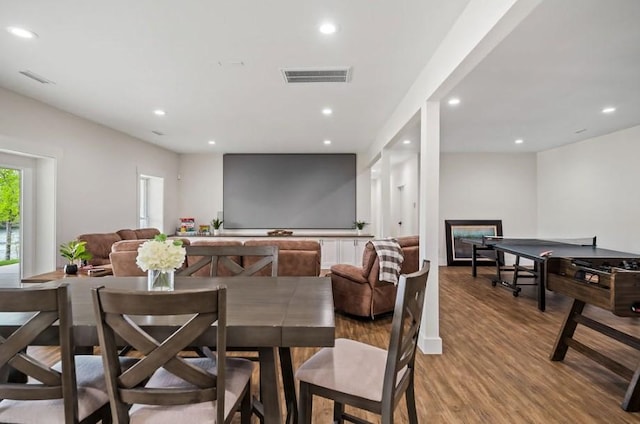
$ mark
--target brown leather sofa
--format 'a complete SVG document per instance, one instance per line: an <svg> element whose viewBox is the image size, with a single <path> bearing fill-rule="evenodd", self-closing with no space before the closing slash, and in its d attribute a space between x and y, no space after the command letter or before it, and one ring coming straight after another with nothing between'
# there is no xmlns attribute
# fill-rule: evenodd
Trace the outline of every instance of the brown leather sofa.
<svg viewBox="0 0 640 424"><path fill-rule="evenodd" d="M142 229L122 229L112 233L98 233L82 234L76 238L81 241L86 241L86 248L92 255L92 259L88 261L89 265L107 267L111 264L110 257L109 258L114 243L124 240L143 240L152 239L161 232L155 228L144 228Z"/></svg>
<svg viewBox="0 0 640 424"><path fill-rule="evenodd" d="M310 240L246 240L244 245L251 246L274 245L279 247L278 262L278 276L320 276L320 268L321 252L319 242ZM143 276L147 274L136 266L137 249L142 241L119 241L112 245L111 260L114 276ZM190 245L197 246L238 246L243 245L242 241L206 239L193 241ZM232 258L242 265L247 266L259 259L251 257L245 257L242 264L240 258ZM209 276L209 271L206 267L195 272L192 276ZM271 276L271 266L264 268L255 275ZM197 262L200 257L188 256L186 262L190 264ZM233 275L222 267L218 271L218 276Z"/></svg>
<svg viewBox="0 0 640 424"><path fill-rule="evenodd" d="M136 264L137 252L140 245L149 240L147 239L142 239L140 240L121 240L114 243L111 248L111 252L109 256L111 263L112 271L114 276L147 276L146 272L141 270ZM186 245L190 244L189 239L180 238L185 246Z"/></svg>
<svg viewBox="0 0 640 424"><path fill-rule="evenodd" d="M332 283L335 310L349 314L364 317L374 317L380 314L393 311L397 290L394 284L379 281L379 260L372 243L367 243L364 249L362 267L345 264L338 264L331 267L330 272ZM401 269L401 275L419 270L419 236L409 236L396 238L403 251L404 259Z"/></svg>

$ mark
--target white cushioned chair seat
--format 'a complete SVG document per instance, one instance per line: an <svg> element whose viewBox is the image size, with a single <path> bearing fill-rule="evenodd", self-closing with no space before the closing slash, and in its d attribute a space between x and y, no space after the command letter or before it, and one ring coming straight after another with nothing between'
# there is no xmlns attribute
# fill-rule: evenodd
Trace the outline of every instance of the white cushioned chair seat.
<svg viewBox="0 0 640 424"><path fill-rule="evenodd" d="M109 402L104 375L104 370L101 356L85 355L77 355L75 359L79 417L81 421L104 405ZM5 423L65 423L63 399L22 401L18 400L1 400L0 405L0 422ZM122 358L123 367L128 368L138 360L131 358ZM57 362L52 368L61 371L61 363ZM34 379L30 384L38 384Z"/></svg>
<svg viewBox="0 0 640 424"><path fill-rule="evenodd" d="M301 381L344 393L375 401L381 401L382 395L384 375L387 357L387 351L367 344L348 339L336 339L334 348L322 348L302 365L296 372L296 378Z"/></svg>
<svg viewBox="0 0 640 424"><path fill-rule="evenodd" d="M173 424L183 422L190 424L201 423L214 423L216 415L216 402L205 402L201 403L172 406L164 406L135 404L130 408L130 424L145 423L164 424L162 423ZM231 412L231 408L239 399L245 386L250 379L253 369L253 365L250 360L227 358L226 364L225 395L225 417ZM162 368L153 374L146 386L155 388L168 387L187 387L191 385ZM215 361L208 358L185 359L215 375L217 371Z"/></svg>

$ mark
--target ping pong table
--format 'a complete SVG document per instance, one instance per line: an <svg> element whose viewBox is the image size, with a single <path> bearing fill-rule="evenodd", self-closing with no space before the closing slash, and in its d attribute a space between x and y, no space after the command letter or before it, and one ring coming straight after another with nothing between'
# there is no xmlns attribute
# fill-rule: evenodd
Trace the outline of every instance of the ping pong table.
<svg viewBox="0 0 640 424"><path fill-rule="evenodd" d="M545 311L545 296L548 261L552 258L565 258L582 260L603 259L618 263L626 259L637 259L640 255L600 248L596 244L596 238L569 240L559 240L535 238L486 237L479 238L465 238L461 241L472 245L472 276L477 276L477 260L480 255L496 260L496 275L492 280L492 285L501 284L513 290L514 296L517 296L520 290L518 279L523 277L519 272L525 272L524 276L532 278L537 289L538 310ZM515 262L513 267L508 267L508 271L513 271L513 281L504 281L501 274L505 269L503 258L505 253L515 255ZM533 268L520 265L520 258L530 259L533 263Z"/></svg>

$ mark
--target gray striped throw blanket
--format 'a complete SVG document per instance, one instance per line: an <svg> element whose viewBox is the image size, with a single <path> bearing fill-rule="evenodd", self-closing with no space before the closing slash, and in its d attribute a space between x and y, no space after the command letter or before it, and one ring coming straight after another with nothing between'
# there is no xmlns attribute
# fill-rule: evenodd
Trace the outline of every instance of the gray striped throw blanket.
<svg viewBox="0 0 640 424"><path fill-rule="evenodd" d="M375 249L380 262L379 280L395 284L397 285L401 267L404 259L402 250L396 239L390 238L391 239L371 240L370 242Z"/></svg>

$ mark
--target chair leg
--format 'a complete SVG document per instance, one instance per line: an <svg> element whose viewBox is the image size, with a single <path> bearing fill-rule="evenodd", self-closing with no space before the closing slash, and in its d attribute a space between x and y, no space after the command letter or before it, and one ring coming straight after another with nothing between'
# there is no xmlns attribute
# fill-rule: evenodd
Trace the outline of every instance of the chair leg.
<svg viewBox="0 0 640 424"><path fill-rule="evenodd" d="M252 398L250 386L249 382L249 386L241 402L240 408L241 418L241 424L251 424L252 408L252 404L251 400Z"/></svg>
<svg viewBox="0 0 640 424"><path fill-rule="evenodd" d="M312 420L312 396L309 384L300 381L299 398L299 403L298 412L299 424L311 424Z"/></svg>
<svg viewBox="0 0 640 424"><path fill-rule="evenodd" d="M405 393L405 397L408 415L408 420L409 424L418 424L417 411L416 412L415 394L414 389L413 378L409 383L409 384Z"/></svg>
<svg viewBox="0 0 640 424"><path fill-rule="evenodd" d="M336 401L334 401L333 418L333 420L334 424L343 424L344 422L344 416L343 418L344 410L344 404Z"/></svg>

